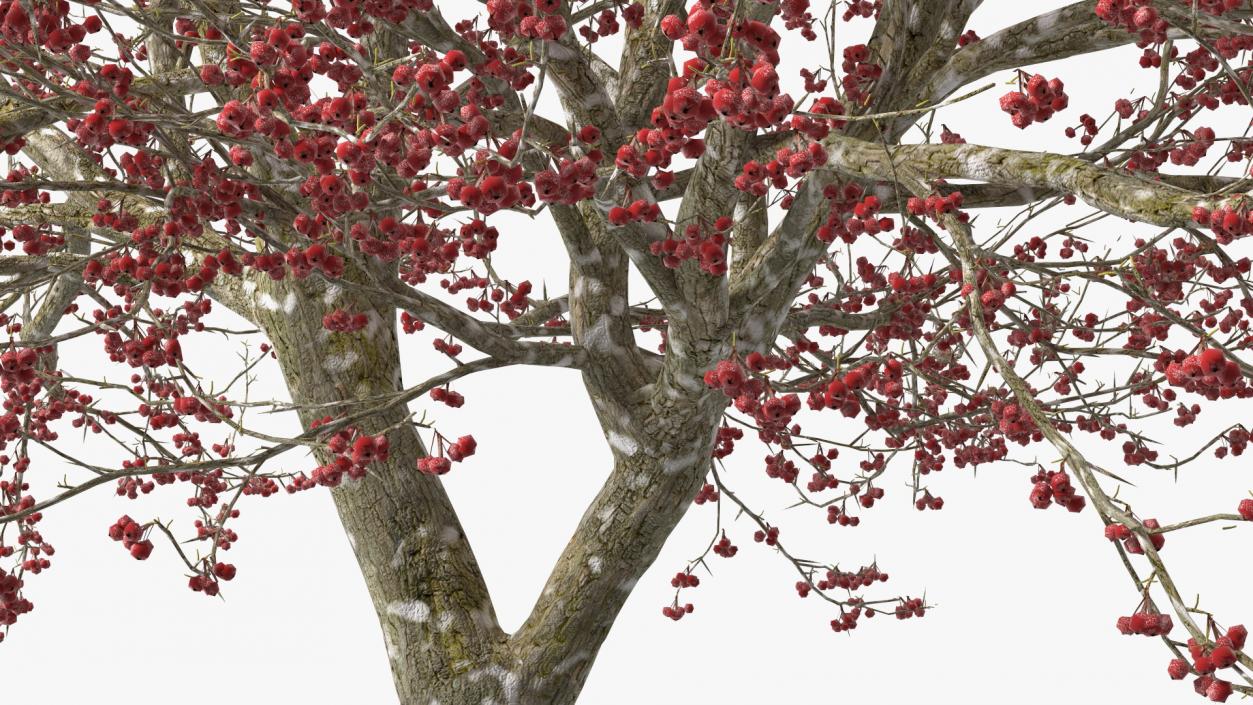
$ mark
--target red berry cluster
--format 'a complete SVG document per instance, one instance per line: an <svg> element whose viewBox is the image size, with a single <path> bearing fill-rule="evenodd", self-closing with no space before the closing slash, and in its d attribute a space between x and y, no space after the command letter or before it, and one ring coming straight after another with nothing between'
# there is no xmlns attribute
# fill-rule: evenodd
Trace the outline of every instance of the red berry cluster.
<svg viewBox="0 0 1253 705"><path fill-rule="evenodd" d="M764 542L768 546L776 546L778 542L779 531L778 527L771 526L763 530L758 530L754 532L754 541L760 543Z"/></svg>
<svg viewBox="0 0 1253 705"><path fill-rule="evenodd" d="M715 554L725 558L730 558L735 556L738 551L738 547L733 544L723 531L721 537L714 545L712 549Z"/></svg>
<svg viewBox="0 0 1253 705"><path fill-rule="evenodd" d="M662 216L660 206L655 202L649 202L639 198L627 206L614 206L608 211L607 218L610 224L616 226L624 226L634 222L654 222Z"/></svg>
<svg viewBox="0 0 1253 705"><path fill-rule="evenodd" d="M788 179L800 179L813 169L826 164L829 157L820 143L812 142L804 150L795 150L785 147L778 150L772 160L763 165L753 159L746 163L741 174L736 177L734 184L737 189L757 196L764 196L772 185L776 190L788 187Z"/></svg>
<svg viewBox="0 0 1253 705"><path fill-rule="evenodd" d="M122 542L125 549L137 560L146 560L151 554L154 547L152 541L145 538L146 529L127 515L123 515L114 524L110 526L108 532L111 539L118 542Z"/></svg>
<svg viewBox="0 0 1253 705"><path fill-rule="evenodd" d="M848 244L853 244L862 234L874 236L882 232L892 232L896 226L892 218L878 216L881 205L879 198L872 195L863 195L863 190L858 184L848 183L843 185L833 184L824 189L824 197L828 202L828 212L825 220L816 231L816 236L820 241L830 243L837 238Z"/></svg>
<svg viewBox="0 0 1253 705"><path fill-rule="evenodd" d="M924 601L920 598L905 599L895 610L895 615L899 621L914 617L920 618L925 616L926 608Z"/></svg>
<svg viewBox="0 0 1253 705"><path fill-rule="evenodd" d="M1125 549L1130 553L1139 555L1145 553L1137 536L1128 528L1121 524L1110 524L1105 527L1104 535L1110 541L1123 541ZM1149 538L1154 550L1161 550L1164 546L1166 539L1162 533L1150 533ZM1157 519L1147 519L1141 523L1144 529L1153 530L1161 528Z"/></svg>
<svg viewBox="0 0 1253 705"><path fill-rule="evenodd" d="M700 270L718 278L728 271L727 257L728 231L732 224L731 218L724 217L718 219L710 230L694 223L688 225L684 230L684 237L681 241L670 238L651 242L649 249L652 254L661 258L664 266L673 269L680 267L685 260L698 260Z"/></svg>
<svg viewBox="0 0 1253 705"><path fill-rule="evenodd" d="M351 333L363 329L368 325L368 316L363 313L352 314L343 309L336 309L323 317L322 323L324 328L330 331Z"/></svg>
<svg viewBox="0 0 1253 705"><path fill-rule="evenodd" d="M850 515L841 508L835 505L829 505L827 508L827 515L826 519L829 524L835 525L857 527L860 523L860 517Z"/></svg>
<svg viewBox="0 0 1253 705"><path fill-rule="evenodd" d="M1063 471L1042 471L1031 477L1033 487L1029 497L1033 507L1040 509L1046 509L1054 502L1072 512L1081 512L1086 505L1086 497L1077 494L1071 483L1069 475Z"/></svg>
<svg viewBox="0 0 1253 705"><path fill-rule="evenodd" d="M850 631L854 629L858 626L859 620L863 615L872 619L876 612L871 608L862 608L861 601L857 598L851 598L848 601L853 607L847 611L842 611L841 616L837 619L831 621L830 626L834 632L839 633Z"/></svg>
<svg viewBox="0 0 1253 705"><path fill-rule="evenodd" d="M1169 157L1171 164L1186 166L1196 166L1206 155L1215 142L1215 133L1213 129L1208 127L1200 127L1192 130L1192 139L1170 149Z"/></svg>
<svg viewBox="0 0 1253 705"><path fill-rule="evenodd" d="M877 376L877 367L872 363L865 363L828 382L823 399L823 403L826 408L839 409L844 416L851 418L855 417L861 412L861 404L857 393L868 386L872 385Z"/></svg>
<svg viewBox="0 0 1253 705"><path fill-rule="evenodd" d="M459 393L451 390L445 387L437 387L431 391L430 395L433 400L444 404L452 408L459 408L464 405L465 397Z"/></svg>
<svg viewBox="0 0 1253 705"><path fill-rule="evenodd" d="M1151 0L1098 0L1095 9L1096 16L1113 27L1122 27L1139 35L1141 45L1159 44L1166 40L1169 26L1151 5Z"/></svg>
<svg viewBox="0 0 1253 705"><path fill-rule="evenodd" d="M1236 396L1243 397L1248 395L1249 388L1238 363L1228 358L1222 350L1215 348L1205 348L1195 355L1185 355L1180 351L1176 352L1174 359L1165 365L1164 373L1168 384L1215 399L1220 397L1225 398Z"/></svg>
<svg viewBox="0 0 1253 705"><path fill-rule="evenodd" d="M794 115L791 120L791 130L803 134L815 141L820 141L826 138L832 129L842 129L847 125L847 121L838 118L846 113L846 109L843 103L829 96L822 96L815 99L808 111L809 115ZM825 87L825 80L808 85L813 82L807 77L807 92L816 93L821 92ZM830 115L830 118L814 117L818 115ZM808 71L802 70L802 75L806 75Z"/></svg>
<svg viewBox="0 0 1253 705"><path fill-rule="evenodd" d="M863 567L856 572L842 572L837 569L828 569L824 578L816 583L817 589L822 590L834 589L838 588L853 591L868 587L878 582L887 582L889 578L888 574L879 570L876 565Z"/></svg>
<svg viewBox="0 0 1253 705"><path fill-rule="evenodd" d="M384 434L366 435L349 426L336 432L326 441L325 449L332 457L331 461L315 468L309 476L302 473L296 476L287 488L289 493L310 489L317 486L338 487L345 478L360 480L366 473L370 464L387 461L390 443ZM326 417L311 424L311 430L333 422L332 417Z"/></svg>
<svg viewBox="0 0 1253 705"><path fill-rule="evenodd" d="M1192 216L1193 221L1212 230L1215 238L1221 244L1229 244L1237 238L1243 237L1253 233L1253 209L1249 209L1243 201L1232 201L1212 210L1203 206L1197 206L1193 209Z"/></svg>
<svg viewBox="0 0 1253 705"><path fill-rule="evenodd" d="M560 12L564 3L559 0L488 0L486 7L488 14L488 25L504 38L509 38L515 35L532 39L545 39L558 42L568 29L568 25Z"/></svg>
<svg viewBox="0 0 1253 705"><path fill-rule="evenodd" d="M907 201L907 212L916 217L928 217L934 220L938 221L943 214L959 211L964 197L960 191L954 191L945 196L932 194L924 198L918 197L910 197ZM958 213L959 219L965 220L965 214Z"/></svg>
<svg viewBox="0 0 1253 705"><path fill-rule="evenodd" d="M702 487L695 498L694 503L698 505L702 505L709 502L717 502L719 499L719 494L716 488L713 484L706 483Z"/></svg>
<svg viewBox="0 0 1253 705"><path fill-rule="evenodd" d="M767 456L765 460L765 470L768 477L779 479L790 484L795 482L799 474L799 470L794 463L786 458L782 451L779 453Z"/></svg>
<svg viewBox="0 0 1253 705"><path fill-rule="evenodd" d="M1173 618L1168 614L1153 613L1140 611L1130 616L1118 617L1116 626L1121 634L1128 635L1141 635L1153 637L1164 636L1170 633L1173 628Z"/></svg>
<svg viewBox="0 0 1253 705"><path fill-rule="evenodd" d="M928 489L923 495L915 501L916 510L923 511L927 509L938 510L942 509L944 505L944 501L942 497L932 496Z"/></svg>
<svg viewBox="0 0 1253 705"><path fill-rule="evenodd" d="M694 605L691 603L687 603L680 607L677 602L670 606L663 607L662 612L663 616L667 617L675 621L677 621L687 614L691 614L694 610Z"/></svg>
<svg viewBox="0 0 1253 705"><path fill-rule="evenodd" d="M442 437L437 437L435 454L418 459L416 464L419 471L425 474L438 476L445 474L450 471L452 462L459 462L474 454L477 448L477 443L471 435L461 436L457 441L445 445Z"/></svg>
<svg viewBox="0 0 1253 705"><path fill-rule="evenodd" d="M483 215L488 215L520 204L527 207L534 204L535 197L530 184L523 180L523 169L521 164L510 164L499 159L489 157L481 151L470 167L459 177L449 180L447 190L449 198L456 199L464 206ZM594 174L595 164L580 166L578 181L583 182L587 180L586 173L588 169Z"/></svg>
<svg viewBox="0 0 1253 705"><path fill-rule="evenodd" d="M599 38L613 36L622 30L618 20L616 8L609 8L602 11L595 19L596 25L594 30L590 23L579 28L579 34L590 44L595 43ZM622 10L623 18L631 28L638 28L642 24L645 12L644 6L637 0Z"/></svg>
<svg viewBox="0 0 1253 705"><path fill-rule="evenodd" d="M858 17L863 18L877 17L882 7L882 0L848 0L845 5L845 10L841 18L843 22L849 22Z"/></svg>
<svg viewBox="0 0 1253 705"><path fill-rule="evenodd" d="M801 399L795 394L775 395L763 378L748 376L743 366L733 359L719 361L712 370L706 372L704 379L708 388L721 390L727 397L734 399L734 406L741 413L752 414L758 426L760 438L766 443L781 442L790 434L788 426L794 415L801 410ZM750 355L754 369L763 370L780 362L762 355L754 356ZM794 469L788 469L786 464L780 463L773 471L777 477L790 477L789 482L795 479ZM773 472L768 464L767 472Z"/></svg>
<svg viewBox="0 0 1253 705"><path fill-rule="evenodd" d="M865 104L870 99L869 92L874 83L882 76L883 70L882 66L872 61L869 47L865 43L848 47L843 50L841 67L844 73L841 82L848 100L857 104Z"/></svg>
<svg viewBox="0 0 1253 705"><path fill-rule="evenodd" d="M1235 666L1238 661L1238 653L1244 648L1249 631L1242 625L1236 625L1227 629L1226 634L1215 639L1213 648L1207 648L1190 637L1187 644L1192 663L1182 659L1173 659L1168 666L1168 673L1172 679L1180 680L1186 677L1190 671L1197 673L1199 677L1194 682L1194 689L1197 694L1216 702L1224 702L1233 692L1232 684L1213 675L1216 671Z"/></svg>
<svg viewBox="0 0 1253 705"><path fill-rule="evenodd" d="M1042 74L1035 74L1029 78L1021 90L1008 92L1000 98L1001 110L1010 114L1013 124L1020 129L1024 129L1034 123L1047 121L1055 113L1064 110L1068 105L1068 96L1064 93L1064 83L1058 78L1046 79Z"/></svg>
<svg viewBox="0 0 1253 705"><path fill-rule="evenodd" d="M688 572L677 572L671 581L671 586L679 589L696 587L700 585L700 581L698 577Z"/></svg>

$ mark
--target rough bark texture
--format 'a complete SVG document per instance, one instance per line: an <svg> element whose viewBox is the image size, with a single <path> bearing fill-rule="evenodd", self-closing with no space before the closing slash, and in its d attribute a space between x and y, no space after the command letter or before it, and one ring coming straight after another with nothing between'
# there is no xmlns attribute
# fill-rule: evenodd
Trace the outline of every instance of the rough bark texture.
<svg viewBox="0 0 1253 705"><path fill-rule="evenodd" d="M403 406L390 406L360 424L370 434L388 430L391 446L388 462L375 465L363 480L347 482L333 491L334 501L379 617L398 692L403 703L475 702L503 696L509 686L501 670L507 663L504 634L499 627L480 572L455 513L439 480L415 471L415 462L425 452ZM362 411L352 403L398 392L402 381L393 309L377 308L365 299L349 300L345 290L311 283L261 281L256 290L256 318L274 344L293 401L303 406L301 417L305 426L324 416ZM356 334L330 333L321 326L322 315L344 304L369 313L371 324Z"/></svg>

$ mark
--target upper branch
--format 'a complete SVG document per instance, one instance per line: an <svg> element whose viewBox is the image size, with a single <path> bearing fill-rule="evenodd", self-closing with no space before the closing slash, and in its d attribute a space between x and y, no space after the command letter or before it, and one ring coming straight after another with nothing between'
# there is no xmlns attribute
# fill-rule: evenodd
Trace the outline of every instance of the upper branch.
<svg viewBox="0 0 1253 705"><path fill-rule="evenodd" d="M1199 198L1197 193L1162 182L1146 180L1119 170L1094 165L1081 159L1057 154L1014 150L970 144L950 145L903 145L892 147L890 156L883 146L834 134L829 140L832 168L855 176L873 179L894 180L894 164L908 163L911 169L929 179L971 179L1004 186L1049 189L1075 195L1102 211L1128 219L1164 226L1182 227L1191 223L1195 206L1212 207L1214 199Z"/></svg>

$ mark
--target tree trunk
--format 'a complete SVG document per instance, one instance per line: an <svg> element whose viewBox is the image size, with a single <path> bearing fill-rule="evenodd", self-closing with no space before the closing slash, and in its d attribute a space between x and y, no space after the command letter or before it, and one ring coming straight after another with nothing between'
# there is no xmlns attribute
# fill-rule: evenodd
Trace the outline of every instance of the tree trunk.
<svg viewBox="0 0 1253 705"><path fill-rule="evenodd" d="M659 392L634 403L593 395L616 461L604 488L586 512L529 620L512 638L501 630L475 558L439 479L419 473L414 464L426 452L402 405L383 407L357 425L366 433L386 432L392 444L387 462L373 464L365 477L331 490L338 512L356 556L381 625L401 705L459 704L546 705L575 702L597 653L634 583L653 561L703 482L720 403L703 395L692 398ZM325 416L360 413L357 401L386 396L402 389L394 311L338 286L312 282L258 280L253 294L255 316L273 344L293 401L305 427ZM338 307L369 315L370 325L352 334L326 332L322 315ZM330 460L321 446L313 449L320 463Z"/></svg>
<svg viewBox="0 0 1253 705"><path fill-rule="evenodd" d="M372 465L364 480L347 482L331 492L380 621L400 700L404 705L470 703L503 696L509 688L504 667L505 641L476 561L439 479L419 473L414 464L425 451L403 405L385 407L358 425L365 433L387 432L392 445L388 461ZM293 401L302 406L300 416L304 427L324 416L362 411L352 402L399 391L401 376L393 309L381 310L339 288L304 282L262 282L256 294L257 316L274 345ZM322 315L339 306L369 314L371 324L354 334L332 333L322 328ZM320 463L330 459L324 450L314 449Z"/></svg>

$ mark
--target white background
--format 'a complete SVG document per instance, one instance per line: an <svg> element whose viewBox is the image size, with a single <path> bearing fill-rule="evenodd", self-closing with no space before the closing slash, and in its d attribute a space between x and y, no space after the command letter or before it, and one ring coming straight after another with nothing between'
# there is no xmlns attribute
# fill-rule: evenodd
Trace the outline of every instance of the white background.
<svg viewBox="0 0 1253 705"><path fill-rule="evenodd" d="M659 614L673 593L668 579L706 546L714 526L711 507L692 509L627 602L592 671L581 702L593 704L794 702L799 700L955 703L1198 702L1189 685L1166 679L1167 652L1157 640L1119 635L1113 621L1135 610L1139 597L1102 533L1096 512L1033 511L1027 501L1030 471L1012 464L943 472L929 486L947 502L943 512L916 512L909 501L904 468L891 473L885 499L854 529L829 527L822 516L786 510L788 495L761 473L761 446L745 440L727 476L757 507L783 523L790 550L854 569L875 560L893 577L884 590L925 596L937 608L921 620L875 619L851 634L833 634L826 623L835 615L815 599L797 599L792 569L751 540L747 523L731 530L741 552L734 560L712 559L716 572L691 593L697 612L676 624ZM223 702L390 705L396 703L381 635L350 548L325 490L245 502L231 559L240 569L221 601L192 593L168 545L140 564L106 537L106 528L120 515L169 518L185 533L191 520L182 486L132 503L111 496L108 487L50 511L40 528L58 549L52 570L28 581L36 611L20 620L0 649L4 702L209 705ZM481 374L455 386L469 399L463 410L437 410L442 431L453 437L472 431L479 440L479 454L447 476L447 486L485 574L503 628L513 630L524 620L555 560L609 469L609 456L575 372L522 368ZM1043 72L1065 79L1073 107L1052 121L1020 133L995 106L1001 87L945 111L942 120L974 142L1033 148L1075 149L1059 133L1086 111L1103 118L1128 86L1150 87L1157 75L1135 68L1136 49L1130 48L1048 65ZM1248 596L1248 529L1222 531L1213 526L1170 537L1165 553L1187 598L1198 596L1227 623L1253 622ZM1215 461L1207 455L1176 480L1164 474L1132 469L1140 514L1169 520L1231 510L1252 485L1245 460ZM548 222L506 221L498 261L512 279L545 279L551 293L565 290L561 246ZM1249 407L1232 401L1183 433L1161 423L1162 456L1191 453L1199 439L1242 416ZM188 356L207 378L222 380L235 371L240 344L201 337ZM971 24L981 34L1066 3L988 0ZM407 384L444 365L430 350L430 331L406 341ZM89 338L63 348L69 369L99 368L99 341ZM284 396L276 366L263 366L253 398ZM115 453L92 437L83 444L67 430L61 447L104 459ZM1125 243L1131 228L1108 220L1087 235ZM48 458L34 469L49 483L74 470ZM843 419L826 414L807 430L839 435ZM266 432L291 432L290 420L253 418ZM816 61L821 45L803 45L793 37L790 44ZM1036 447L1024 459L1054 460L1048 448ZM293 470L312 467L308 457L283 459ZM1106 449L1096 458L1118 468L1120 457ZM108 379L120 381L130 372L109 367ZM981 224L1007 215L983 212Z"/></svg>

